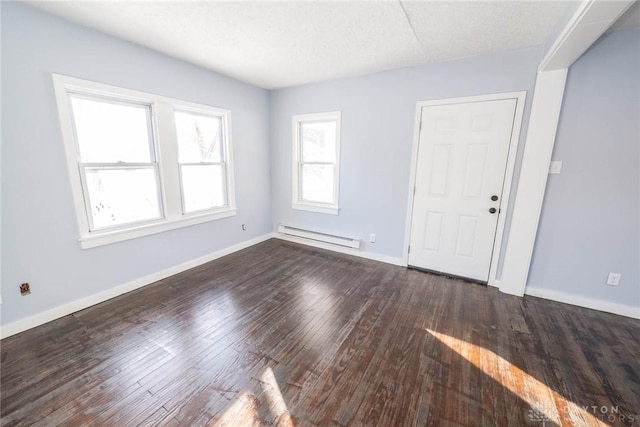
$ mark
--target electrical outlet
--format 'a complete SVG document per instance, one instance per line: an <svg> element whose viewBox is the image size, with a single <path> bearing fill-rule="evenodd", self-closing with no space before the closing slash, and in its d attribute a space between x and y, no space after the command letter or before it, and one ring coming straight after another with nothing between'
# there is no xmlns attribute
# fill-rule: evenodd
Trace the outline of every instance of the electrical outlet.
<svg viewBox="0 0 640 427"><path fill-rule="evenodd" d="M31 293L29 283L26 283L26 282L19 285L19 288L22 296L25 296Z"/></svg>
<svg viewBox="0 0 640 427"><path fill-rule="evenodd" d="M619 273L615 273L611 272L613 273L609 273L606 283L608 285L614 286L618 286L621 278L621 274Z"/></svg>
<svg viewBox="0 0 640 427"><path fill-rule="evenodd" d="M376 235L373 233L371 233L369 237L369 242L374 243L376 242Z"/></svg>

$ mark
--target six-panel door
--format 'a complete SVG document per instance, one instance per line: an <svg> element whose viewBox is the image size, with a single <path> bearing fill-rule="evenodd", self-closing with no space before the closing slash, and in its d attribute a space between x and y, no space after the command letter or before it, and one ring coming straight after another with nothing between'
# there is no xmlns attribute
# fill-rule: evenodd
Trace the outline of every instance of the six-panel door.
<svg viewBox="0 0 640 427"><path fill-rule="evenodd" d="M516 99L497 100L422 107L422 112L410 244L409 265L486 282L488 278L497 225L508 154L516 107Z"/></svg>

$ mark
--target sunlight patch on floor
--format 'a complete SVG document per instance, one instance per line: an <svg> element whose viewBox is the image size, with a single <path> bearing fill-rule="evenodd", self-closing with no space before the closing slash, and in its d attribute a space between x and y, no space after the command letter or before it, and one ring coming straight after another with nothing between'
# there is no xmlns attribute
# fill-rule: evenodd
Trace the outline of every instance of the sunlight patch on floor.
<svg viewBox="0 0 640 427"><path fill-rule="evenodd" d="M242 427L261 426L266 424L281 427L294 427L294 423L272 369L266 366L255 378L260 388L258 389L254 386L241 392L233 398L231 404L220 417L216 417L209 425L218 427L225 426Z"/></svg>
<svg viewBox="0 0 640 427"><path fill-rule="evenodd" d="M274 423L280 427L294 426L294 424L274 374L271 368L267 366L264 370L260 378L262 388L268 404L268 408L273 417Z"/></svg>
<svg viewBox="0 0 640 427"><path fill-rule="evenodd" d="M527 403L531 408L527 414L527 419L542 426L549 422L564 426L608 426L576 404L567 400L557 392L492 351L482 347L436 331L426 329L432 336L459 355L485 374Z"/></svg>
<svg viewBox="0 0 640 427"><path fill-rule="evenodd" d="M242 427L257 426L261 425L257 410L259 403L258 399L246 390L238 395L233 399L231 404L220 417L217 417L208 424L208 426L225 427Z"/></svg>

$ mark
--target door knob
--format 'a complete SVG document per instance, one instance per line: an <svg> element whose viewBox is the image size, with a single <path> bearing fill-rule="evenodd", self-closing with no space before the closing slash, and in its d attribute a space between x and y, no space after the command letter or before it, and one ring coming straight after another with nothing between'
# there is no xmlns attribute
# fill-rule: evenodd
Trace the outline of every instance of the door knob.
<svg viewBox="0 0 640 427"><path fill-rule="evenodd" d="M493 207L489 209L489 212L492 214L496 213L497 209L496 211L496 208L493 208Z"/></svg>
<svg viewBox="0 0 640 427"><path fill-rule="evenodd" d="M492 201L496 201L498 200L498 196L497 195L493 195L492 197L491 195L491 199Z"/></svg>

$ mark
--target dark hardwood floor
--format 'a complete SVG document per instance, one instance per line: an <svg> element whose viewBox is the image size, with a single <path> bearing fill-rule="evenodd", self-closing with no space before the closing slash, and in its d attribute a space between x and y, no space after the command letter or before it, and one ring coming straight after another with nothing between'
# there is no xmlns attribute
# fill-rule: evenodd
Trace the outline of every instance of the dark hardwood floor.
<svg viewBox="0 0 640 427"><path fill-rule="evenodd" d="M1 425L102 425L109 426L142 425L421 426L536 426L640 425L640 384L640 321L529 297L522 299L502 294L492 288L275 240L271 240L1 341Z"/></svg>

